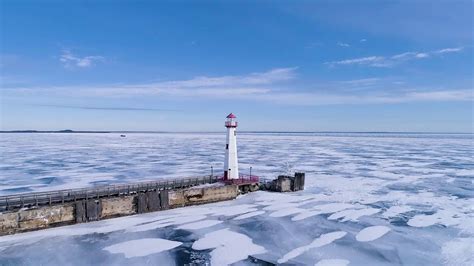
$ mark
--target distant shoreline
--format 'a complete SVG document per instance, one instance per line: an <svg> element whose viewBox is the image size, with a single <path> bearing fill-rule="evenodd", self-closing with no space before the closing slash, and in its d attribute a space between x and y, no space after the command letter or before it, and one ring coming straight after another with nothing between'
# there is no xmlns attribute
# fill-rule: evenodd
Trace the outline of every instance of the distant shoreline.
<svg viewBox="0 0 474 266"><path fill-rule="evenodd" d="M461 134L470 135L474 134L473 132L401 132L379 131L240 131L240 133L248 133L271 134ZM140 133L151 133L149 134L158 133L223 133L219 131L111 131L89 130L44 130L1 130L0 133L64 133L68 134L79 133Z"/></svg>

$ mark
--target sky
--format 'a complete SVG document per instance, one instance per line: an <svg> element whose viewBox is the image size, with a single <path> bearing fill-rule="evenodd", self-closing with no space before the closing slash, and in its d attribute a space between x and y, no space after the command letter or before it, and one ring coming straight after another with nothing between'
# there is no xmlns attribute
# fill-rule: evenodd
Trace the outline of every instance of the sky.
<svg viewBox="0 0 474 266"><path fill-rule="evenodd" d="M1 0L0 8L0 130L59 130L224 131L224 118L231 112L237 115L240 131L360 131L423 132L473 132L473 1L368 1L235 1L55 1Z"/></svg>

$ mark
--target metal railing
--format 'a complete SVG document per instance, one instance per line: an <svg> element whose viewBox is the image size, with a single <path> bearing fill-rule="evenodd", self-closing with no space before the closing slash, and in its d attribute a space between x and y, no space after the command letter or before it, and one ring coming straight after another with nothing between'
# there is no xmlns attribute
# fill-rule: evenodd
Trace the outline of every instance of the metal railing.
<svg viewBox="0 0 474 266"><path fill-rule="evenodd" d="M217 176L211 176L187 178L170 179L166 179L155 181L125 184L110 185L86 188L39 192L26 193L0 196L0 211L15 209L26 207L49 205L80 200L84 200L121 195L126 195L135 194L152 190L159 190L172 189L195 186L205 184L218 182L219 180Z"/></svg>

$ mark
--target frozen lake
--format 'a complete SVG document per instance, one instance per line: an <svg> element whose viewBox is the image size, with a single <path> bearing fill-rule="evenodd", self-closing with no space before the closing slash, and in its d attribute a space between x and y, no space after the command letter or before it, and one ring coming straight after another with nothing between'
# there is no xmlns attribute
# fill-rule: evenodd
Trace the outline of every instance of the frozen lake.
<svg viewBox="0 0 474 266"><path fill-rule="evenodd" d="M286 194L258 192L239 197L234 201L177 209L15 235L0 237L0 265L131 265L166 265L209 262L213 265L238 264L253 264L248 255L279 263L318 265L473 265L474 203L473 187L474 173L474 144L472 135L433 134L247 134L238 134L240 171L245 174L252 165L252 173L269 179L289 170L306 172L306 191ZM0 195L149 180L159 178L210 175L212 165L216 174L222 171L224 155L225 134L128 134L124 139L118 134L0 134Z"/></svg>

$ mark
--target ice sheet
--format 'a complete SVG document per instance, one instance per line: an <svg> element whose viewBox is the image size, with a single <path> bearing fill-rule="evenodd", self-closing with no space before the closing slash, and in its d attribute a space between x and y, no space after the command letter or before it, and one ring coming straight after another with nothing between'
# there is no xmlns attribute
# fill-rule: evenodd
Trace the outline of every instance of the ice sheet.
<svg viewBox="0 0 474 266"><path fill-rule="evenodd" d="M154 260L164 261L168 264L191 263L203 264L219 257L222 249L194 250L191 245L208 234L226 227L230 231L248 238L253 244L265 249L265 255L274 262L291 251L307 245L322 235L333 231L345 231L347 235L331 244L316 248L292 258L292 262L308 265L331 259L344 259L355 265L403 264L408 265L452 265L473 264L471 248L474 234L473 220L474 214L473 186L474 144L472 135L400 134L250 134L242 133L238 136L240 171L245 174L252 165L252 173L263 177L272 178L292 168L306 173L306 191L291 193L251 193L230 201L183 208L9 236L0 237L0 264L12 265L37 263L45 265L56 264L80 265L98 263L91 258L103 258L102 264L124 265L130 263L123 254L111 253L103 249L117 243L154 237L184 243L176 248L135 258L133 264L142 265ZM127 134L127 138L122 138L117 134L0 134L0 194L5 194L151 180L159 178L209 175L212 164L215 174L219 173L223 162L225 134ZM373 226L385 226L392 230L371 242L357 242L357 234ZM242 253L239 258L241 264L251 264Z"/></svg>

